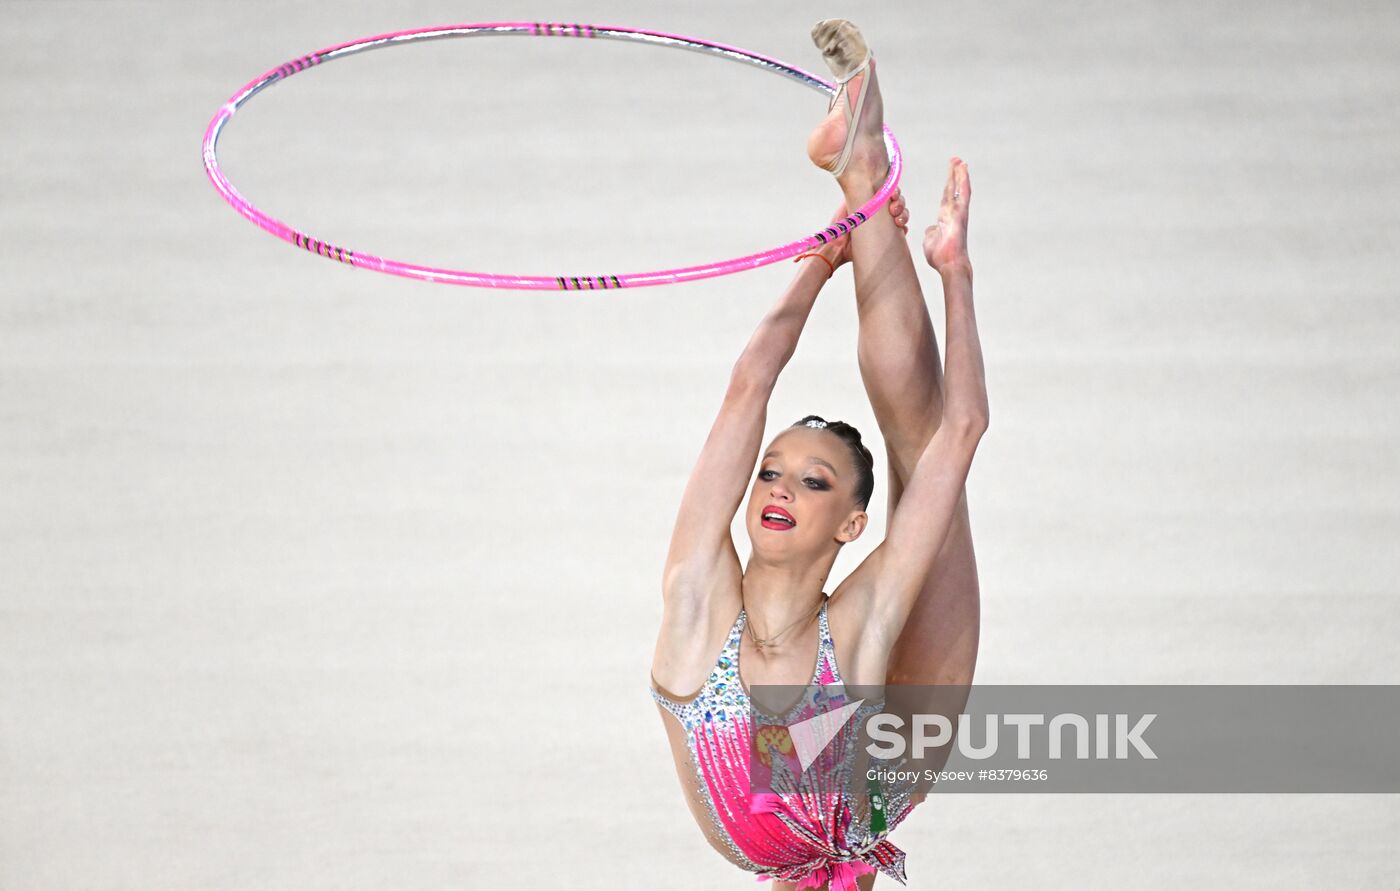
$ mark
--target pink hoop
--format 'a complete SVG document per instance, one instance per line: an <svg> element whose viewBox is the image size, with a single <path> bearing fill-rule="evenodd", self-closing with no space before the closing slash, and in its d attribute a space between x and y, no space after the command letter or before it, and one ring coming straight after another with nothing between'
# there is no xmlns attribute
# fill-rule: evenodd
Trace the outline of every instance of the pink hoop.
<svg viewBox="0 0 1400 891"><path fill-rule="evenodd" d="M658 285L698 280L760 267L813 249L858 227L883 206L897 186L902 170L902 156L891 129L883 128L890 165L888 177L874 196L843 220L832 222L813 234L780 246L729 260L669 270L623 274L568 276L518 276L436 268L397 261L327 243L265 214L243 197L224 176L217 159L217 142L223 128L239 108L261 90L326 61L377 48L422 40L489 35L547 36L618 39L710 53L772 71L833 96L836 86L803 70L747 50L690 37L638 29L575 24L517 23L478 23L398 31L336 45L299 58L271 70L245 85L213 116L202 141L205 171L221 197L239 213L272 235L315 254L359 268L434 282L482 287L537 290L597 290Z"/></svg>

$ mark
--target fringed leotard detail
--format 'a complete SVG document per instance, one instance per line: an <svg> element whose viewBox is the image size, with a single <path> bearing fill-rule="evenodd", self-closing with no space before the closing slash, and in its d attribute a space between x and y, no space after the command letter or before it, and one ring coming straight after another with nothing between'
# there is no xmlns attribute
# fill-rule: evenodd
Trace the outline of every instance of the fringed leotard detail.
<svg viewBox="0 0 1400 891"><path fill-rule="evenodd" d="M752 721L750 701L739 675L739 649L747 614L741 609L714 667L696 696L679 701L652 687L653 700L681 721L700 794L718 836L736 864L763 879L797 882L797 888L818 888L829 882L831 891L857 891L856 877L878 870L903 884L905 854L885 838L911 810L908 792L885 793L883 802L873 803L865 795L866 785L837 778L817 790L754 794L751 783ZM786 725L805 715L828 711L843 693L829 694L821 688L842 684L824 603L819 612L819 649L809 695L782 720ZM866 703L856 712L857 720L880 709L880 703Z"/></svg>

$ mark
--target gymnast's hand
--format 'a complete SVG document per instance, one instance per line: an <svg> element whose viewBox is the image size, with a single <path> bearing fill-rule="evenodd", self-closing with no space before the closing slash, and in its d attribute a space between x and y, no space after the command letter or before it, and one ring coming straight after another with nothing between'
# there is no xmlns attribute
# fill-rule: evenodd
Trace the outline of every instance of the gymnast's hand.
<svg viewBox="0 0 1400 891"><path fill-rule="evenodd" d="M924 253L929 265L942 274L961 270L972 271L967 252L966 236L971 190L967 164L955 156L950 161L949 171L937 222L926 229L923 242Z"/></svg>
<svg viewBox="0 0 1400 891"><path fill-rule="evenodd" d="M851 260L850 235L847 234L821 247L818 252L831 261L834 268L838 268ZM896 189L891 195L887 207L896 224L904 235L908 234L909 213L900 190ZM838 208L832 219L833 221L845 219L850 214L844 201Z"/></svg>

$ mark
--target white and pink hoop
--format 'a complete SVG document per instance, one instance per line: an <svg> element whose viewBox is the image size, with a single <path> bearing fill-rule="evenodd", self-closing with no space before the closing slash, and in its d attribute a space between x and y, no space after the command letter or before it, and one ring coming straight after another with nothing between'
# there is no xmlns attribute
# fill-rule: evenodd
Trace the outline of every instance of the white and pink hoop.
<svg viewBox="0 0 1400 891"><path fill-rule="evenodd" d="M902 170L902 157L891 129L883 128L890 164L889 176L873 197L843 220L833 222L804 238L742 257L677 269L623 274L550 276L509 275L436 268L397 261L327 243L265 214L243 197L227 180L218 163L217 146L220 133L237 110L261 90L321 63L372 49L434 39L497 35L543 36L618 39L708 53L780 74L830 96L836 91L833 84L783 62L738 48L691 37L638 29L577 24L515 22L465 24L399 31L347 42L311 53L264 73L234 94L212 119L203 138L204 168L217 191L235 210L267 232L309 252L359 268L434 282L482 287L536 290L594 290L659 285L698 280L760 267L811 250L857 227L883 206L897 186Z"/></svg>

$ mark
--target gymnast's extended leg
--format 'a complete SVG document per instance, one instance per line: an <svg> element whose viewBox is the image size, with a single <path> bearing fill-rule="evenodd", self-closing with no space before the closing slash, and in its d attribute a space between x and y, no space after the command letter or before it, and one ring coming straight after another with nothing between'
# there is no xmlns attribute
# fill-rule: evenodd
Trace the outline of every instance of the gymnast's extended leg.
<svg viewBox="0 0 1400 891"><path fill-rule="evenodd" d="M862 378L887 447L889 470L888 512L892 514L911 471L940 423L942 414L942 373L937 342L908 246L895 220L881 212L856 229L851 237L859 322L858 355ZM979 587L965 495L936 561L889 661L888 684L970 684L974 672L980 624ZM855 151L839 181L848 207L857 207L875 193L887 173L888 160L881 135L882 107L878 90L878 76L872 67L866 76L871 77ZM839 106L821 123L809 141L809 154L817 165L825 167L844 141L847 126Z"/></svg>

